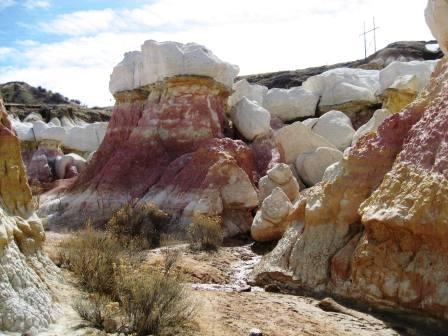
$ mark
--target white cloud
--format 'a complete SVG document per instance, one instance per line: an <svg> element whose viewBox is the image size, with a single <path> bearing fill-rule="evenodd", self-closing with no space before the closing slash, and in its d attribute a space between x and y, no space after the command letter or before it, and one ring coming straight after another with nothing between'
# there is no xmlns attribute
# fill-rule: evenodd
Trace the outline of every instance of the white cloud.
<svg viewBox="0 0 448 336"><path fill-rule="evenodd" d="M9 56L13 55L12 54L16 52L16 49L7 47L0 47L0 62L4 57Z"/></svg>
<svg viewBox="0 0 448 336"><path fill-rule="evenodd" d="M0 0L0 11L1 11L7 8L15 5L16 3L16 1L14 0Z"/></svg>
<svg viewBox="0 0 448 336"><path fill-rule="evenodd" d="M23 4L25 8L31 10L41 8L49 8L51 5L49 0L25 0L24 4Z"/></svg>
<svg viewBox="0 0 448 336"><path fill-rule="evenodd" d="M205 45L222 59L240 66L242 74L287 70L329 64L361 58L364 52L363 43L360 35L364 19L369 22L374 14L380 29L378 33L378 48L399 40L422 40L432 38L422 16L426 0L334 0L324 4L313 1L291 0L237 0L218 1L206 0L159 0L136 9L118 10L83 11L59 16L52 21L40 24L40 28L50 33L68 36L66 40L57 43L29 45L22 55L27 67L0 69L0 82L12 80L22 80L34 85L40 85L92 105L111 105L111 97L108 91L108 82L113 66L121 60L124 52L137 49L147 39L195 42Z"/></svg>

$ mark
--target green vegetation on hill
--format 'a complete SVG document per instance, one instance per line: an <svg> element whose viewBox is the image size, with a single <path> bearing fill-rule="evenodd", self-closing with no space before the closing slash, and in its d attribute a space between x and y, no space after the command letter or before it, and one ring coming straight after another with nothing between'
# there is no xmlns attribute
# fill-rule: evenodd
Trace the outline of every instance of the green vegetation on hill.
<svg viewBox="0 0 448 336"><path fill-rule="evenodd" d="M45 104L57 105L62 104L80 104L80 102L76 100L71 100L65 97L59 93L54 93L39 86L37 88L23 82L9 82L4 84L0 84L0 94L7 103L24 104L30 105Z"/></svg>

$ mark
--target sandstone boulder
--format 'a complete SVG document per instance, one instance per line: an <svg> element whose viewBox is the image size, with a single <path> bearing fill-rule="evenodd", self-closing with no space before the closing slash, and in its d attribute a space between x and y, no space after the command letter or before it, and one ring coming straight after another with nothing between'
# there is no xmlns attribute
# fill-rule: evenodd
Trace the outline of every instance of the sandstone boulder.
<svg viewBox="0 0 448 336"><path fill-rule="evenodd" d="M264 101L264 107L275 117L277 117L283 121L290 121L305 117L310 117L315 115L317 104L319 100L319 96L316 94L307 90L302 87L295 87L288 89L284 89L274 88L269 90L266 95Z"/></svg>
<svg viewBox="0 0 448 336"><path fill-rule="evenodd" d="M70 153L62 156L59 156L55 159L55 163L54 163L57 179L64 179L79 175L85 169L86 165L86 160L80 156L74 153Z"/></svg>
<svg viewBox="0 0 448 336"><path fill-rule="evenodd" d="M300 187L291 169L287 164L281 163L276 163L274 167L267 171L267 175L261 178L259 182L259 202L260 204L278 187L282 189L292 203L299 197Z"/></svg>
<svg viewBox="0 0 448 336"><path fill-rule="evenodd" d="M234 93L229 97L228 105L231 107L237 104L241 99L245 97L250 100L255 102L258 106L263 106L265 97L268 91L267 87L255 84L250 84L247 80L243 79L235 83L233 86Z"/></svg>
<svg viewBox="0 0 448 336"><path fill-rule="evenodd" d="M280 239L290 223L286 220L292 208L292 205L288 197L281 188L277 187L272 192L263 202L260 209L257 213L252 224L251 231L252 238L258 241L271 241Z"/></svg>
<svg viewBox="0 0 448 336"><path fill-rule="evenodd" d="M339 69L330 70L319 75L311 77L302 85L307 90L318 94L321 98L319 105L325 107L330 107L353 101L358 101L372 103L377 103L376 94L379 88L379 71L375 70L368 70L344 68L337 68Z"/></svg>
<svg viewBox="0 0 448 336"><path fill-rule="evenodd" d="M419 92L426 86L429 81L430 76L433 71L437 61L414 61L410 62L394 62L392 63L380 72L380 89L379 93L382 97L383 101L383 108L387 109L392 113L398 112L403 108L414 100Z"/></svg>
<svg viewBox="0 0 448 336"><path fill-rule="evenodd" d="M339 111L329 111L320 117L316 123L312 128L313 132L325 138L337 148L342 151L346 148L350 146L355 132L352 125L350 118L343 113Z"/></svg>
<svg viewBox="0 0 448 336"><path fill-rule="evenodd" d="M271 130L270 123L270 113L265 109L245 97L243 97L232 109L230 115L235 126L245 139L252 141L257 137L261 137L269 134Z"/></svg>
<svg viewBox="0 0 448 336"><path fill-rule="evenodd" d="M323 137L313 132L311 129L300 122L296 122L282 128L275 133L275 139L279 149L281 160L286 163L294 163L298 156L303 153L312 151L320 147L337 148Z"/></svg>
<svg viewBox="0 0 448 336"><path fill-rule="evenodd" d="M296 168L301 179L305 184L309 186L313 186L321 181L323 177L324 173L329 166L343 159L343 153L336 149L323 147L319 147L314 152L304 153L299 155L296 161Z"/></svg>

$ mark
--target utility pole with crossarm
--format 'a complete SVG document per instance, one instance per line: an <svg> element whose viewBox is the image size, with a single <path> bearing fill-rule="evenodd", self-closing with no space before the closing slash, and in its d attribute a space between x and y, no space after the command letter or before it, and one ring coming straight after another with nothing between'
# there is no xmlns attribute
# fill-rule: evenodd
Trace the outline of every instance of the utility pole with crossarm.
<svg viewBox="0 0 448 336"><path fill-rule="evenodd" d="M375 53L377 50L376 36L376 32L379 28L380 27L376 26L375 19L373 16L373 28L367 31L366 30L366 24L364 21L364 30L363 34L360 35L364 37L364 46L365 60L367 57L367 36L368 34L373 32L374 38L374 47Z"/></svg>

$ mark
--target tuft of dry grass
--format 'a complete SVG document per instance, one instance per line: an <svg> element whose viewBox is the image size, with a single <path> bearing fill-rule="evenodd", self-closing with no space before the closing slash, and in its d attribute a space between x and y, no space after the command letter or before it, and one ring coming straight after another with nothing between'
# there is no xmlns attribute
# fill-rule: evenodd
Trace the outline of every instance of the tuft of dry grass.
<svg viewBox="0 0 448 336"><path fill-rule="evenodd" d="M218 250L217 249L222 246L223 242L222 228L221 227L222 222L222 218L219 216L195 215L192 220L192 223L188 226L187 231L188 237L190 242L190 246L194 249L208 251Z"/></svg>

